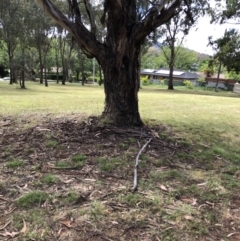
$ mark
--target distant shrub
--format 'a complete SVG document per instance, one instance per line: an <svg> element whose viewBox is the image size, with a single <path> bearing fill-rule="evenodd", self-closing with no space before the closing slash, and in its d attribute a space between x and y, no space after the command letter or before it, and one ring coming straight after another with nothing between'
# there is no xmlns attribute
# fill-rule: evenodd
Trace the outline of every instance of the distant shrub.
<svg viewBox="0 0 240 241"><path fill-rule="evenodd" d="M165 84L165 79L161 79L163 80L160 80L160 84L163 85Z"/></svg>
<svg viewBox="0 0 240 241"><path fill-rule="evenodd" d="M205 86L206 82L206 81L204 77L200 77L200 79L199 77L197 81L199 86Z"/></svg>
<svg viewBox="0 0 240 241"><path fill-rule="evenodd" d="M48 72L47 74L47 78L51 80L57 80L57 74L56 73ZM59 74L58 77L59 80L63 80L63 74Z"/></svg>
<svg viewBox="0 0 240 241"><path fill-rule="evenodd" d="M145 77L141 77L140 79L142 84L145 85L149 85L149 81L147 76Z"/></svg>
<svg viewBox="0 0 240 241"><path fill-rule="evenodd" d="M190 80L186 80L183 82L187 89L193 89L193 84Z"/></svg>
<svg viewBox="0 0 240 241"><path fill-rule="evenodd" d="M92 81L93 83L93 79L95 83L96 82L99 80L99 77L95 76L96 77L90 76L88 78L87 76L87 81Z"/></svg>

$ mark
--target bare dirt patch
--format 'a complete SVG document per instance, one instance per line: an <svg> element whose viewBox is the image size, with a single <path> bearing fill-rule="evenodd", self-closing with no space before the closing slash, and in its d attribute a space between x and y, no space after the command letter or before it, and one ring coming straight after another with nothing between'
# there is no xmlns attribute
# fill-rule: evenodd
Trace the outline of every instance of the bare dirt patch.
<svg viewBox="0 0 240 241"><path fill-rule="evenodd" d="M115 127L106 123L102 123L97 117L80 118L76 115L57 117L50 115L35 120L36 124L32 125L34 116L0 117L0 211L2 215L0 221L0 240L66 240L70 241L85 240L179 240L183 241L192 240L238 240L240 229L240 215L238 189L228 189L217 179L210 178L204 167L200 167L196 160L191 159L191 146L175 136L169 128L159 125L141 128L131 128ZM139 186L136 192L132 192L135 159L139 151L149 138L153 138L140 158L138 173Z"/></svg>

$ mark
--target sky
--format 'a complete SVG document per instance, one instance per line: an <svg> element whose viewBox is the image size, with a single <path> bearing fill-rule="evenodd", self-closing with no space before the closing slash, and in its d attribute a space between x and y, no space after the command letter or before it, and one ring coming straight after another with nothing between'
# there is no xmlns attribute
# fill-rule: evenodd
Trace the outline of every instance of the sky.
<svg viewBox="0 0 240 241"><path fill-rule="evenodd" d="M210 18L206 17L202 17L198 22L197 26L191 30L190 30L189 34L185 37L184 43L183 41L184 46L190 49L194 50L198 52L208 54L210 55L215 54L210 46L206 46L208 45L208 37L212 35L214 40L223 36L226 29L235 28L239 29L240 31L240 25L226 24L221 25L217 24L210 24Z"/></svg>

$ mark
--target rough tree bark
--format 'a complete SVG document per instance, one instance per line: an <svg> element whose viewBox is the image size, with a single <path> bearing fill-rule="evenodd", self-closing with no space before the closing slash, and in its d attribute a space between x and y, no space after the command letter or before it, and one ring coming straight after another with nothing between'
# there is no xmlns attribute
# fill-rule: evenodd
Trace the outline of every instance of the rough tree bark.
<svg viewBox="0 0 240 241"><path fill-rule="evenodd" d="M107 33L104 44L97 40L96 35L96 28L94 12L89 0L84 0L84 4L88 15L91 29L90 31L84 26L80 9L77 0L73 0L69 1L74 17L74 22L69 19L49 0L35 0L56 22L69 31L74 37L79 46L92 57L95 57L102 68L104 76L105 104L104 110L102 116L108 118L116 125L134 125L139 126L143 125L139 112L138 103L138 93L140 85L140 67L139 62L140 48L146 37L159 26L167 22L176 14L176 10L182 1L178 0L169 1L165 0L161 1L156 7L152 7L147 13L144 18L140 19L137 11L136 0L104 0L104 13L101 19L101 23L106 25Z"/></svg>

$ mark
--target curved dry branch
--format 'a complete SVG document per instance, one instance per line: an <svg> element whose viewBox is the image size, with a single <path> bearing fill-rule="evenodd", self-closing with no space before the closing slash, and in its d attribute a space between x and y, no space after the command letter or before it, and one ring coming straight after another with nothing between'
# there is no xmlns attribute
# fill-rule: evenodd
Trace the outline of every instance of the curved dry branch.
<svg viewBox="0 0 240 241"><path fill-rule="evenodd" d="M134 184L132 190L132 191L136 191L138 186L137 176L137 172L138 168L137 170L139 163L139 158L142 153L148 145L152 140L152 138L150 138L141 149L138 154L136 158L135 166L134 171Z"/></svg>

